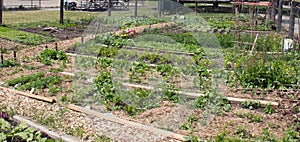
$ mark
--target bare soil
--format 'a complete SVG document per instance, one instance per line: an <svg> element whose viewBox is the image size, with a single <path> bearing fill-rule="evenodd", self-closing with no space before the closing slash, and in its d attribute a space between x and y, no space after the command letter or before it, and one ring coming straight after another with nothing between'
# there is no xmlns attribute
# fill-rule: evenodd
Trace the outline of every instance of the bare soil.
<svg viewBox="0 0 300 142"><path fill-rule="evenodd" d="M56 38L60 40L65 40L72 39L78 37L80 37L84 31L84 29L78 29L74 27L70 27L63 29L59 29L54 27L55 29L45 31L45 27L40 27L36 28L24 28L19 30L21 30L32 33L41 34L49 36Z"/></svg>

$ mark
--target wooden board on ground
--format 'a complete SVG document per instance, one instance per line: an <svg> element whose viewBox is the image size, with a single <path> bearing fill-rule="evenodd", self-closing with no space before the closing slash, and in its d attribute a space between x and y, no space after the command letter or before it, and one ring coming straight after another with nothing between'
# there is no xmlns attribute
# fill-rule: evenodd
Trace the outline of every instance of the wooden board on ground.
<svg viewBox="0 0 300 142"><path fill-rule="evenodd" d="M107 115L100 113L99 112L88 109L72 104L71 104L67 106L69 107L68 108L72 110L87 114L95 116L100 118L103 119L113 122L129 126L139 129L141 129L146 130L159 135L163 135L166 137L173 138L178 140L185 141L185 136L183 135L178 134L164 130L160 129L145 125L141 124L126 120L118 118L118 117L111 115Z"/></svg>
<svg viewBox="0 0 300 142"><path fill-rule="evenodd" d="M61 135L55 132L51 131L47 128L41 125L35 123L23 117L16 115L12 117L14 118L12 119L16 119L14 120L21 122L25 122L28 126L33 128L46 134L52 138L58 140L62 140L64 142L84 142L79 139L75 137L68 135Z"/></svg>

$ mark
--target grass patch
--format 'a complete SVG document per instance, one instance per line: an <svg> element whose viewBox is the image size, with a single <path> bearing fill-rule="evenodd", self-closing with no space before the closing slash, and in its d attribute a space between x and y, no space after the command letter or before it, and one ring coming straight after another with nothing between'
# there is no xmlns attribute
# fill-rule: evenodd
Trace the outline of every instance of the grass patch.
<svg viewBox="0 0 300 142"><path fill-rule="evenodd" d="M59 10L47 10L45 11L7 11L3 12L3 20L4 24L8 24L25 23L33 23L47 21L59 21ZM64 14L65 18L67 18L71 20L77 20L82 18L86 18L90 16L100 16L104 14L108 15L106 14L108 13L101 13L83 12L69 11L65 11Z"/></svg>
<svg viewBox="0 0 300 142"><path fill-rule="evenodd" d="M42 44L47 42L56 41L56 39L54 38L46 37L36 34L20 31L9 28L8 27L0 26L0 38L2 38L17 42L29 45L37 45Z"/></svg>

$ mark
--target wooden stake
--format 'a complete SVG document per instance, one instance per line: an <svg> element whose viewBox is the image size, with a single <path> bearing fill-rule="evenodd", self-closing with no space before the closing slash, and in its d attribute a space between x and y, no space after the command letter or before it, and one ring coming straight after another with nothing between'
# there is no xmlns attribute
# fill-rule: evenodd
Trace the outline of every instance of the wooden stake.
<svg viewBox="0 0 300 142"><path fill-rule="evenodd" d="M14 61L17 61L17 55L15 49L13 52Z"/></svg>
<svg viewBox="0 0 300 142"><path fill-rule="evenodd" d="M58 51L58 45L59 44L55 43L55 50Z"/></svg>
<svg viewBox="0 0 300 142"><path fill-rule="evenodd" d="M81 43L84 43L84 36L81 36Z"/></svg>
<svg viewBox="0 0 300 142"><path fill-rule="evenodd" d="M259 33L257 33L253 44L252 46L251 53L254 51L256 44L257 41L259 36Z"/></svg>
<svg viewBox="0 0 300 142"><path fill-rule="evenodd" d="M1 53L0 51L1 59L1 63L3 66L4 62L3 51L3 47L1 47Z"/></svg>

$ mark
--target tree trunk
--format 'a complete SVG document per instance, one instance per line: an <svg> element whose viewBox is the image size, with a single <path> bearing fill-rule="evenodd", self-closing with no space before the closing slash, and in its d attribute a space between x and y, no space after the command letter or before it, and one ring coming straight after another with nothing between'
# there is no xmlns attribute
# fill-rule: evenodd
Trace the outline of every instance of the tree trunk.
<svg viewBox="0 0 300 142"><path fill-rule="evenodd" d="M108 0L108 16L111 16L111 7L112 9L111 5L112 7L111 1L112 0Z"/></svg>
<svg viewBox="0 0 300 142"><path fill-rule="evenodd" d="M271 15L271 19L269 20L275 21L276 11L277 4L277 0L272 0L272 4Z"/></svg>
<svg viewBox="0 0 300 142"><path fill-rule="evenodd" d="M278 18L277 22L278 20L277 27L277 31L281 31L282 27L282 16L283 2L285 0L279 0L278 11Z"/></svg>
<svg viewBox="0 0 300 142"><path fill-rule="evenodd" d="M3 0L0 0L0 24L2 24L2 18L3 4Z"/></svg>
<svg viewBox="0 0 300 142"><path fill-rule="evenodd" d="M290 39L293 39L294 37L294 30L295 22L296 8L296 2L294 1L291 2L290 14L289 25L289 29L288 33L289 33L288 35Z"/></svg>
<svg viewBox="0 0 300 142"><path fill-rule="evenodd" d="M162 11L162 0L158 0L158 16L161 17Z"/></svg>
<svg viewBox="0 0 300 142"><path fill-rule="evenodd" d="M64 24L64 0L60 0L60 24Z"/></svg>
<svg viewBox="0 0 300 142"><path fill-rule="evenodd" d="M300 53L300 17L298 17L298 53ZM300 15L300 10L298 7L298 15Z"/></svg>
<svg viewBox="0 0 300 142"><path fill-rule="evenodd" d="M137 9L138 1L139 0L135 0L135 6L134 13L134 17L137 17L137 11L138 7Z"/></svg>

